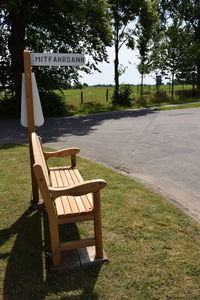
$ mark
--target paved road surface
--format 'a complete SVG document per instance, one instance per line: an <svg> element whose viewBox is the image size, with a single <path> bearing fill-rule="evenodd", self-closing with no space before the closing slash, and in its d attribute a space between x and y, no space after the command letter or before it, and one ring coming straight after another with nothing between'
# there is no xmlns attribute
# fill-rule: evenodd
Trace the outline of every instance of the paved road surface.
<svg viewBox="0 0 200 300"><path fill-rule="evenodd" d="M101 113L100 114L77 117L48 119L38 132L43 138L43 142L47 145L56 149L74 146L81 147L81 155L105 164L115 169L126 172L130 176L156 189L164 195L175 202L187 212L200 220L200 122L199 118L200 114L200 108L194 108L196 109L172 110L158 112L149 110ZM15 121L0 121L0 144L14 141L21 142L27 142L27 132Z"/></svg>

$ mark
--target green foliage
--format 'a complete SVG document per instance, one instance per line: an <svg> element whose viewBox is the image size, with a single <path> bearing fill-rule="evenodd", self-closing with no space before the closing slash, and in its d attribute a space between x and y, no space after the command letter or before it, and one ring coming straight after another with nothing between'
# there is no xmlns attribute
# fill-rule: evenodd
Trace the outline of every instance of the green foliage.
<svg viewBox="0 0 200 300"><path fill-rule="evenodd" d="M116 104L118 105L130 107L131 105L132 100L131 96L132 92L132 89L130 85L121 85L118 92L118 98L116 95L116 91L115 89L112 98L112 102L115 106Z"/></svg>
<svg viewBox="0 0 200 300"><path fill-rule="evenodd" d="M17 116L17 112L16 105L14 99L14 97L10 96L5 96L1 98L0 99L0 116L1 118L5 118L16 117Z"/></svg>
<svg viewBox="0 0 200 300"><path fill-rule="evenodd" d="M44 89L62 88L68 82L78 80L78 70L80 69L89 73L93 69L97 69L97 63L107 59L106 46L110 45L112 37L110 27L110 19L106 0L77 0L73 1L67 0L61 0L49 1L47 6L47 2L42 0L36 1L14 1L2 0L0 3L0 87L7 87L14 83L14 89L19 103L20 98L21 76L23 65L23 49L27 48L35 52L41 52L80 53L90 55L93 59L91 63L88 61L84 67L52 68L37 68L36 73L38 81L38 85Z"/></svg>
<svg viewBox="0 0 200 300"><path fill-rule="evenodd" d="M192 97L195 98L193 97L198 97L198 99L200 95L198 91L194 89L188 90L180 89L182 90L177 90L175 91L175 95L182 97L180 98L185 98L187 99Z"/></svg>
<svg viewBox="0 0 200 300"><path fill-rule="evenodd" d="M59 94L56 93L51 91L41 91L40 93L40 97L43 111L44 115L49 116L57 116L66 115L67 113L67 106L64 100L64 97Z"/></svg>
<svg viewBox="0 0 200 300"><path fill-rule="evenodd" d="M138 70L142 76L145 74L147 74L151 72L150 65L149 52L153 51L152 50L152 37L157 26L158 17L156 13L156 1L150 1L152 2L144 1L143 5L140 11L138 24L137 29L138 40L137 41L137 47L139 51L139 56L140 62L138 65Z"/></svg>
<svg viewBox="0 0 200 300"><path fill-rule="evenodd" d="M113 0L109 0L111 16L112 16L112 23L111 21L113 32L113 39L115 51L114 68L114 73L115 87L116 91L114 97L114 102L119 105L118 93L119 95L119 77L125 70L121 69L120 71L119 52L121 47L125 44L133 48L135 44L134 42L135 34L135 23L133 29L133 22L136 22L142 5L144 1L136 0L127 1L123 0L119 0L117 1Z"/></svg>
<svg viewBox="0 0 200 300"><path fill-rule="evenodd" d="M78 82L74 84L73 89L81 89L79 90L83 89L83 85L79 82Z"/></svg>
<svg viewBox="0 0 200 300"><path fill-rule="evenodd" d="M186 49L185 61L183 58L184 64L184 69L180 77L184 78L188 81L187 75L189 72L196 73L196 80L198 89L200 90L200 46L199 48L200 42L200 13L199 15L200 7L200 1L194 0L178 0L180 1L174 0L170 1L166 0L160 0L160 12L163 17L165 27L169 20L175 20L179 20L179 30L184 30L190 39L190 43L185 43L185 40L179 35L181 46ZM176 37L175 40L176 43Z"/></svg>

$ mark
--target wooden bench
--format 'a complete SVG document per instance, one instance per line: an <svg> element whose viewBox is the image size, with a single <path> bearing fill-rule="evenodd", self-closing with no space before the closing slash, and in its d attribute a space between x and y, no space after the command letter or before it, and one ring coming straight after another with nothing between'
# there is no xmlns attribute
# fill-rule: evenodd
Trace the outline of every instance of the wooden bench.
<svg viewBox="0 0 200 300"><path fill-rule="evenodd" d="M103 258L102 234L101 223L100 198L100 190L107 185L104 180L97 179L99 180L84 181L76 166L76 155L80 150L77 148L70 148L53 152L44 152L40 139L36 133L32 133L31 139L34 159L34 164L33 169L44 203L48 216L50 235L52 258L53 266L57 266L61 264L61 251L63 251L91 246L95 246L96 254L97 259ZM94 237L92 238L68 241L61 243L59 237L59 224L74 223L89 220L93 220L94 224ZM54 157L66 157L71 155L71 166L65 166L49 168L47 164L47 159Z"/></svg>

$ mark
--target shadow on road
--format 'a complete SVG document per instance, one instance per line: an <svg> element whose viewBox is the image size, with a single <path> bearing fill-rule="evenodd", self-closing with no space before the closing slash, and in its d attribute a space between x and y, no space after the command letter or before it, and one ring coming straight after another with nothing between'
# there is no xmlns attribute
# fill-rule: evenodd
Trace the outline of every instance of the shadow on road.
<svg viewBox="0 0 200 300"><path fill-rule="evenodd" d="M105 120L117 120L125 118L133 118L142 117L149 114L153 114L157 112L147 109L142 109L140 110L135 110L117 111L111 112L99 113L88 115L71 117L51 118L46 118L44 125L36 130L43 138L43 142L56 142L59 137L63 135L69 135L82 136L90 134L92 131L97 130L93 127L100 126ZM20 120L0 120L0 145L13 142L22 143L28 143L27 129L20 125Z"/></svg>
<svg viewBox="0 0 200 300"><path fill-rule="evenodd" d="M47 123L39 129L38 132L43 138L43 142L47 143L48 142L56 142L57 138L63 135L85 136L96 130L96 127L101 125L104 121L109 120L117 120L125 118L133 118L142 117L148 114L156 113L154 111L148 110L132 111L130 110L128 111L110 112L93 114L91 115L86 115L77 117L49 119L45 122Z"/></svg>

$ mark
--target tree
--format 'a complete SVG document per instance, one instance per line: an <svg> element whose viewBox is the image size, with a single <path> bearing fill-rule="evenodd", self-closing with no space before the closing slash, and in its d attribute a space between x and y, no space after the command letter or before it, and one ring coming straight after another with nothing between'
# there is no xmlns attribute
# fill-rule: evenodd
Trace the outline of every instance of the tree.
<svg viewBox="0 0 200 300"><path fill-rule="evenodd" d="M164 0L160 0L160 11L165 21L168 19L172 19L178 15L179 19L180 19L184 22L183 24L190 34L192 38L193 49L195 49L195 54L194 52L192 53L196 67L197 71L197 87L199 92L200 90L200 1L198 0L170 0L172 1Z"/></svg>
<svg viewBox="0 0 200 300"><path fill-rule="evenodd" d="M113 99L117 104L119 101L119 78L120 74L119 69L120 64L119 59L119 52L121 48L125 43L129 48L134 49L135 45L135 41L137 38L139 31L142 32L141 37L139 43L139 47L141 50L141 55L143 55L147 48L147 41L151 28L152 16L153 18L152 10L154 1L144 0L132 0L128 1L122 0L109 0L112 21L113 35L115 51L114 69L115 87L114 95ZM144 61L142 63L144 66Z"/></svg>
<svg viewBox="0 0 200 300"><path fill-rule="evenodd" d="M114 97L114 102L119 103L119 78L120 74L119 69L119 52L121 48L125 43L133 48L134 42L134 27L133 22L136 21L136 17L138 16L140 8L144 0L133 0L129 1L121 0L109 0L111 16L112 20L113 36L115 50L114 71L115 86ZM128 25L132 24L133 29Z"/></svg>
<svg viewBox="0 0 200 300"><path fill-rule="evenodd" d="M140 62L138 65L138 71L140 72L141 76L141 98L143 94L143 86L144 76L145 74L149 74L151 70L150 65L149 53L152 51L152 37L157 27L157 18L156 9L157 1L152 1L150 2L146 1L141 8L139 14L139 18L137 26L137 30L136 33L138 37L137 42L137 47L139 51L139 56Z"/></svg>
<svg viewBox="0 0 200 300"><path fill-rule="evenodd" d="M183 24L183 23L178 17L174 15L174 19L170 19L170 23L160 30L154 38L154 45L151 57L151 63L152 69L161 72L161 74L170 80L172 84L171 95L172 99L174 96L174 82L178 80L184 81L188 80L189 74L193 74L193 80L194 78L195 65L194 63L196 54L196 50L194 46L192 36L188 30Z"/></svg>
<svg viewBox="0 0 200 300"><path fill-rule="evenodd" d="M52 51L57 52L73 52L89 54L93 57L94 63L87 63L83 70L90 72L90 68L96 68L96 63L107 59L105 46L110 45L111 39L111 34L106 0L76 0L72 1L68 0L53 0L47 3L42 0L18 0L14 1L8 0L2 0L0 4L1 17L0 20L0 31L4 33L1 39L4 43L4 46L0 48L0 67L5 66L5 70L11 69L16 99L19 106L21 91L21 75L23 71L23 51L26 47L36 52ZM56 70L51 68L45 70L37 69L41 77L47 76L49 79L52 72L60 80L66 81L66 79L73 75L77 79L77 69L67 68L60 68ZM7 57L7 63L5 64L5 57Z"/></svg>

